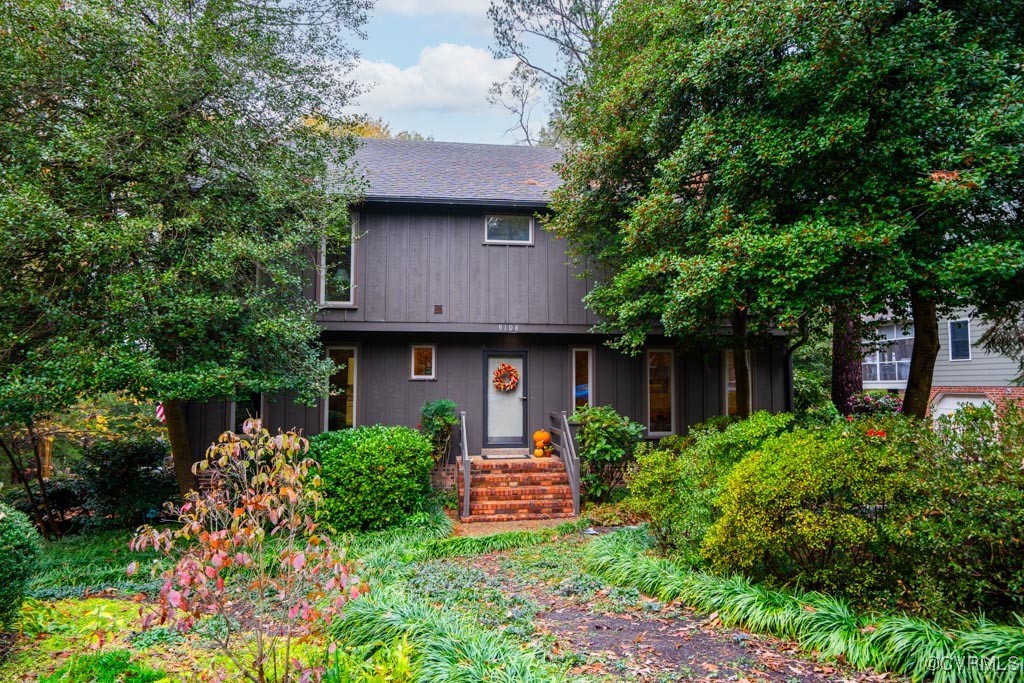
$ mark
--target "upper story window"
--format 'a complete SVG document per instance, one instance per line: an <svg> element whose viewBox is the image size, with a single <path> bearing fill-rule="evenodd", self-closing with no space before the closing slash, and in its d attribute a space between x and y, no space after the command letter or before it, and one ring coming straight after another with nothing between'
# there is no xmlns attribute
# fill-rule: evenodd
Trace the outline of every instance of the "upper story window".
<svg viewBox="0 0 1024 683"><path fill-rule="evenodd" d="M971 360L970 321L966 320L949 321L950 357L950 361L967 360Z"/></svg>
<svg viewBox="0 0 1024 683"><path fill-rule="evenodd" d="M529 245L533 244L533 217L524 215L487 215L485 219L485 243L492 244L512 244Z"/></svg>
<svg viewBox="0 0 1024 683"><path fill-rule="evenodd" d="M914 329L912 325L906 326L897 323L882 325L876 328L876 333L882 337L880 343L866 346L862 367L864 382L906 381L909 376L909 370L914 344Z"/></svg>
<svg viewBox="0 0 1024 683"><path fill-rule="evenodd" d="M325 240L320 251L320 284L319 301L323 306L354 306L355 302L354 292L355 288L355 257L354 238L356 221L354 216L351 220L351 231L346 238Z"/></svg>

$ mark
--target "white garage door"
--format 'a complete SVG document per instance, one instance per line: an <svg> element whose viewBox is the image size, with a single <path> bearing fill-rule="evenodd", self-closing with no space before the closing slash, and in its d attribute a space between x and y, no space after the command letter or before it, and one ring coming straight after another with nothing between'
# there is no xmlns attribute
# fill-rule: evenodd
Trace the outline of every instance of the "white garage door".
<svg viewBox="0 0 1024 683"><path fill-rule="evenodd" d="M963 405L982 406L992 406L993 404L984 394L945 394L937 397L932 406L932 416L936 419L942 416L951 414Z"/></svg>

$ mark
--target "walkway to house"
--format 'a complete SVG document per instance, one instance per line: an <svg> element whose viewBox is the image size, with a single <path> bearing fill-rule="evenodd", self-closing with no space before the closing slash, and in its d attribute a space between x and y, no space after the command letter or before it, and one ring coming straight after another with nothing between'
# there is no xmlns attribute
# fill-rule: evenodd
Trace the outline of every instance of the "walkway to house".
<svg viewBox="0 0 1024 683"><path fill-rule="evenodd" d="M896 677L856 671L834 664L825 664L800 651L795 643L724 627L714 618L702 618L686 608L646 598L634 590L612 587L581 569L581 549L588 539L582 535L531 548L439 561L457 569L471 581L507 596L515 596L518 605L508 611L510 622L502 627L525 634L553 660L569 663L572 680L605 683L633 680L642 683L667 683L671 681L767 681L790 683L817 681L894 681ZM528 522L469 524L457 526L457 533L474 535L549 526L565 520L540 520Z"/></svg>

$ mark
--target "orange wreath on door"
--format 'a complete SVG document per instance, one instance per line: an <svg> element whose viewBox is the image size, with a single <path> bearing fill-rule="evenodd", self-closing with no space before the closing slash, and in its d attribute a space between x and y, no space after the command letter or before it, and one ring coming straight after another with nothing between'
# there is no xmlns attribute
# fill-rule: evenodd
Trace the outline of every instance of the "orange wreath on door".
<svg viewBox="0 0 1024 683"><path fill-rule="evenodd" d="M493 374L492 383L497 390L503 392L509 392L515 390L518 385L520 378L518 370L514 367L506 363L501 363L495 370Z"/></svg>

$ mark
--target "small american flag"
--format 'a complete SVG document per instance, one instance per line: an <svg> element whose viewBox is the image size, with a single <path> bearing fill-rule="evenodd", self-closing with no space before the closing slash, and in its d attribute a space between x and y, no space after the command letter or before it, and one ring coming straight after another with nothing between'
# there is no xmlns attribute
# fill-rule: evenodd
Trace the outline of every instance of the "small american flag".
<svg viewBox="0 0 1024 683"><path fill-rule="evenodd" d="M166 423L165 413L163 403L161 402L157 404L155 412L155 416L158 421L162 423Z"/></svg>

